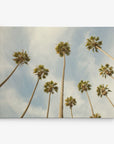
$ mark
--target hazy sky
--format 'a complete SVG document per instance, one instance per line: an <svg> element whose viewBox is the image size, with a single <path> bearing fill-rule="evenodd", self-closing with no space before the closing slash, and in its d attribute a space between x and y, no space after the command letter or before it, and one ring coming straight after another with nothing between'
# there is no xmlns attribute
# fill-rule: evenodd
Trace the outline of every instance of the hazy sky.
<svg viewBox="0 0 114 144"><path fill-rule="evenodd" d="M105 97L101 98L97 96L96 87L102 84L108 84L112 92L108 95L114 104L114 81L108 76L106 80L100 76L98 70L102 64L104 65L108 63L113 66L114 62L106 56L100 52L96 53L89 52L85 47L85 43L86 39L92 35L99 36L103 43L102 48L114 57L114 28L85 28L81 27L75 28L55 28L57 27L52 28L42 27L43 28L31 27L0 27L0 83L7 77L16 65L12 58L12 54L16 51L26 50L31 59L28 65L24 65L19 67L13 75L0 89L0 117L20 117L26 107L31 96L37 80L37 76L33 74L33 69L40 64L43 65L50 70L49 75L45 80L40 81L31 104L25 116L26 117L46 117L47 108L48 102L48 94L43 92L45 82L52 80L58 83L59 89L57 94L52 95L51 100L49 117L58 117L59 103L61 87L61 82L63 66L63 58L61 58L56 54L55 47L60 41L69 42L71 49L71 55L66 57L66 62L65 85L65 89L64 100L66 97L73 96L77 101L77 105L73 107L73 113L74 117L87 117L91 116L91 111L89 103L86 95L84 92L83 94L79 92L77 86L80 80L89 80L92 85L92 89L89 93L93 106L95 113L99 113L104 118L109 118L114 117L114 111L112 106L109 102ZM71 117L69 107L64 106L64 117Z"/></svg>

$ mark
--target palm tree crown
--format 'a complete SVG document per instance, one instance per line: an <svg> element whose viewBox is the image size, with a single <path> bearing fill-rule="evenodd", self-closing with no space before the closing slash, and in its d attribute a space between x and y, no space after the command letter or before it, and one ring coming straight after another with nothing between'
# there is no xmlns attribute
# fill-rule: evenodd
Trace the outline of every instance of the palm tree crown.
<svg viewBox="0 0 114 144"><path fill-rule="evenodd" d="M113 67L108 64L107 63L104 67L102 64L100 70L99 68L100 75L103 75L101 76L106 78L107 75L112 76L114 73Z"/></svg>
<svg viewBox="0 0 114 144"><path fill-rule="evenodd" d="M33 73L37 75L39 78L39 79L43 79L41 78L45 79L48 74L49 70L45 68L44 69L44 65L39 65L39 66L35 68Z"/></svg>
<svg viewBox="0 0 114 144"><path fill-rule="evenodd" d="M71 96L70 97L66 97L68 98L64 101L66 101L65 105L70 107L71 108L75 105L76 105L77 102L76 99Z"/></svg>
<svg viewBox="0 0 114 144"><path fill-rule="evenodd" d="M108 85L104 86L104 83L103 85L99 85L99 87L97 87L97 95L101 97L104 95L105 96L107 96L110 91L111 93L111 91L108 87Z"/></svg>
<svg viewBox="0 0 114 144"><path fill-rule="evenodd" d="M101 115L97 113L95 114L93 115L95 116L90 116L90 118L101 118Z"/></svg>
<svg viewBox="0 0 114 144"><path fill-rule="evenodd" d="M48 82L46 82L44 86L44 92L49 93L50 93L54 94L54 90L56 92L58 92L58 88L57 83L56 83L52 81Z"/></svg>
<svg viewBox="0 0 114 144"><path fill-rule="evenodd" d="M96 51L94 52L98 52L98 49L95 47L97 47L101 48L102 42L103 41L99 41L99 37L97 37L91 36L88 40L87 38L86 46L88 50L91 50L91 48L93 52Z"/></svg>
<svg viewBox="0 0 114 144"><path fill-rule="evenodd" d="M24 53L23 49L22 52L14 52L13 57L15 58L13 60L17 63L15 64L20 64L18 63L23 64L28 64L29 60L30 62L30 58L25 50L25 52Z"/></svg>
<svg viewBox="0 0 114 144"><path fill-rule="evenodd" d="M85 81L81 80L81 81L78 85L79 92L80 90L82 94L85 90L86 91L91 90L91 84L90 86L89 81Z"/></svg>
<svg viewBox="0 0 114 144"><path fill-rule="evenodd" d="M71 50L70 49L69 43L67 42L61 42L56 46L55 50L56 48L56 52L61 56L59 57L63 57L64 54L69 55L70 55Z"/></svg>

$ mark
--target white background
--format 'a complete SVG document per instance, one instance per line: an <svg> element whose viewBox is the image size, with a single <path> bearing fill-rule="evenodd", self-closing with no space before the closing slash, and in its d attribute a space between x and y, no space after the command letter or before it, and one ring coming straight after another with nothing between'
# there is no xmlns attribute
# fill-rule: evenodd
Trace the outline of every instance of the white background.
<svg viewBox="0 0 114 144"><path fill-rule="evenodd" d="M18 0L20 1L14 0L0 0L0 26L58 26L114 26L114 15L113 0L103 1L105 0L94 0L96 1L88 0L48 0ZM90 120L84 119L70 120L60 120L50 119L52 120L39 119L19 120L15 119L11 120L1 119L0 122L0 143L3 144L31 144L59 144L63 143L67 144L71 143L82 144L84 143L91 144L101 143L106 144L114 144L114 120Z"/></svg>

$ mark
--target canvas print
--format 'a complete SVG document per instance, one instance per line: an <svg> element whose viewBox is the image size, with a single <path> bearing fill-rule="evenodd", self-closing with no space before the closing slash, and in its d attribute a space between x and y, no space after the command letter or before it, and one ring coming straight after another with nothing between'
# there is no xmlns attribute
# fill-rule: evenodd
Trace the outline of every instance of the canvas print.
<svg viewBox="0 0 114 144"><path fill-rule="evenodd" d="M114 118L114 49L114 27L0 27L0 118L69 118L86 118L90 119L95 118Z"/></svg>

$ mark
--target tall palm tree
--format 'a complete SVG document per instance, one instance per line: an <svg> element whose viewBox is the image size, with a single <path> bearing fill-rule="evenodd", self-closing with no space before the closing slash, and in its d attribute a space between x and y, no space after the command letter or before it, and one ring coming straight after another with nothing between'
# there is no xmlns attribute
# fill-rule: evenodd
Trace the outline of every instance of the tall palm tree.
<svg viewBox="0 0 114 144"><path fill-rule="evenodd" d="M16 66L12 72L10 74L0 85L0 87L5 84L10 77L11 77L18 67L19 65L28 64L28 63L30 60L30 59L26 51L24 53L23 49L22 52L14 52L13 56L14 58L13 59L17 65Z"/></svg>
<svg viewBox="0 0 114 144"><path fill-rule="evenodd" d="M69 106L71 111L71 117L73 118L72 108L75 104L76 105L77 102L76 99L71 96L69 97L67 97L66 101L65 99L66 103L65 102L66 106Z"/></svg>
<svg viewBox="0 0 114 144"><path fill-rule="evenodd" d="M49 93L48 107L47 112L47 116L46 116L48 119L50 105L51 94L54 94L54 90L56 92L58 92L58 88L57 83L56 83L52 81L48 82L46 82L44 86L44 92Z"/></svg>
<svg viewBox="0 0 114 144"><path fill-rule="evenodd" d="M99 37L96 37L92 36L88 39L87 40L86 46L88 50L91 50L91 48L93 52L96 51L94 52L98 52L98 50L99 50L105 54L106 55L113 60L114 60L114 58L106 52L103 50L102 51L101 44L102 46L102 41L99 41Z"/></svg>
<svg viewBox="0 0 114 144"><path fill-rule="evenodd" d="M33 73L36 75L37 75L38 79L37 78L37 82L34 89L31 97L27 106L25 110L21 116L21 118L23 118L27 111L30 105L32 100L37 87L39 82L39 80L45 79L48 74L49 70L44 68L44 65L40 65L34 69Z"/></svg>
<svg viewBox="0 0 114 144"><path fill-rule="evenodd" d="M103 75L101 76L106 78L107 75L111 77L113 80L114 78L112 75L114 74L114 72L113 67L108 64L107 63L104 67L102 64L100 70L99 68L100 75Z"/></svg>
<svg viewBox="0 0 114 144"><path fill-rule="evenodd" d="M111 104L114 108L114 105L110 99L109 100L108 93L112 91L108 88L108 85L104 86L104 84L100 85L97 87L97 95L101 97L102 99L102 96L105 96Z"/></svg>
<svg viewBox="0 0 114 144"><path fill-rule="evenodd" d="M83 81L82 79L78 85L79 92L80 90L82 94L84 91L85 91L89 101L92 113L92 116L94 116L94 112L92 104L90 98L88 94L88 90L91 90L91 84L90 86L89 81Z"/></svg>
<svg viewBox="0 0 114 144"><path fill-rule="evenodd" d="M61 42L56 46L55 50L56 49L57 54L59 54L61 58L62 56L64 59L63 71L62 78L61 94L60 98L59 111L59 118L63 118L63 110L64 96L64 84L65 70L65 63L66 65L65 55L70 55L71 50L70 49L69 43L67 42Z"/></svg>
<svg viewBox="0 0 114 144"><path fill-rule="evenodd" d="M90 116L90 118L101 118L101 115L97 113L95 114L93 115L95 116Z"/></svg>

